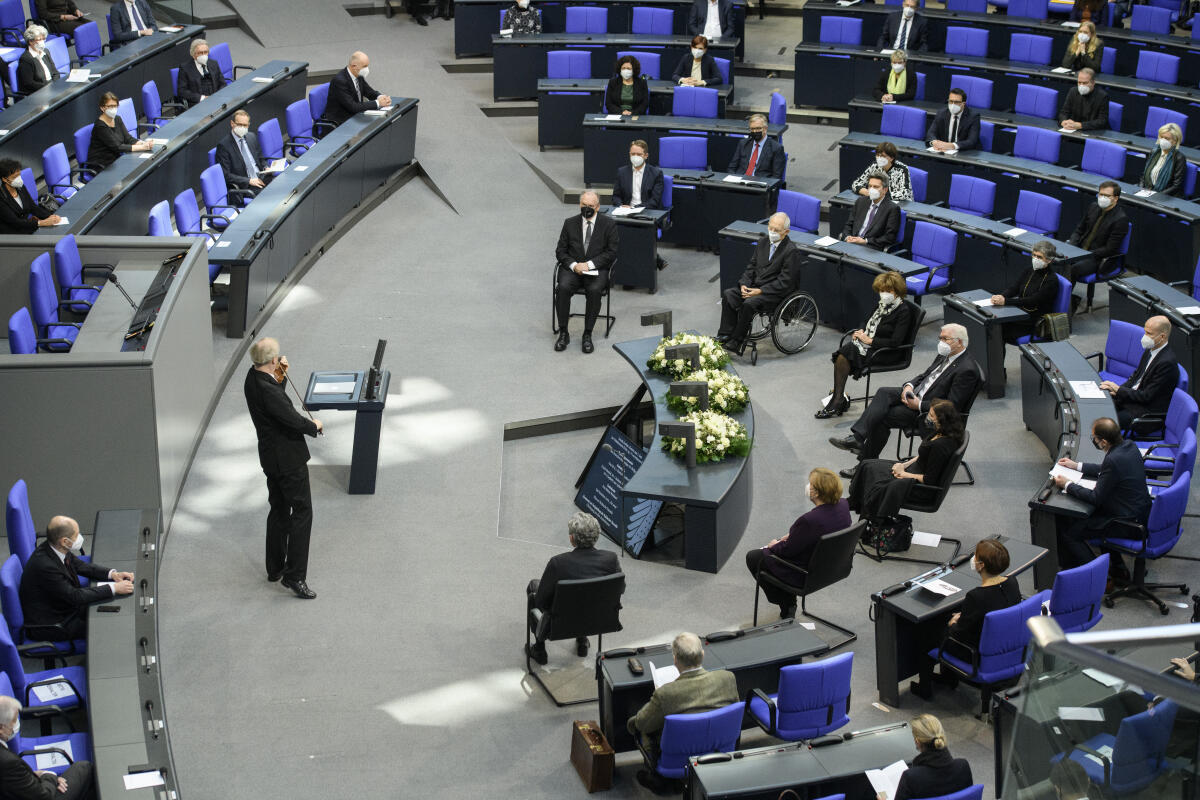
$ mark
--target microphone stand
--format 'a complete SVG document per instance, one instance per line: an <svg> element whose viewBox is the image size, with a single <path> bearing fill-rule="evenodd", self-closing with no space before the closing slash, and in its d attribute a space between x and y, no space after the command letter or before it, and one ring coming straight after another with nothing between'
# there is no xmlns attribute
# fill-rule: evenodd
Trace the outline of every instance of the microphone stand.
<svg viewBox="0 0 1200 800"><path fill-rule="evenodd" d="M114 284L130 305L136 312L137 306L117 278L113 270L109 270L106 276L107 280Z"/></svg>

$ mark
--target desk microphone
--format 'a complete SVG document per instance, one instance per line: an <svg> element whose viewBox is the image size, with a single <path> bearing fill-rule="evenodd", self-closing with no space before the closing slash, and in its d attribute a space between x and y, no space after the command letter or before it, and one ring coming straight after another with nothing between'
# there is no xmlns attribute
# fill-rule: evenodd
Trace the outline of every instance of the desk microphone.
<svg viewBox="0 0 1200 800"><path fill-rule="evenodd" d="M1038 502L1042 502L1043 503L1047 501L1051 495L1053 490L1050 486L1048 486L1042 490L1037 497Z"/></svg>
<svg viewBox="0 0 1200 800"><path fill-rule="evenodd" d="M893 585L882 590L879 594L883 597L887 597L904 592L911 587L910 582L906 582Z"/></svg>
<svg viewBox="0 0 1200 800"><path fill-rule="evenodd" d="M117 278L114 270L109 270L106 275L106 280L113 283L135 311L137 310L137 306Z"/></svg>
<svg viewBox="0 0 1200 800"><path fill-rule="evenodd" d="M989 318L994 318L995 314L985 308L977 306L980 314Z"/></svg>
<svg viewBox="0 0 1200 800"><path fill-rule="evenodd" d="M847 732L840 737L845 741L849 741L855 738L868 735L872 735L897 729L907 727L908 722L901 722L864 730Z"/></svg>
<svg viewBox="0 0 1200 800"><path fill-rule="evenodd" d="M952 568L956 568L966 563L966 562L974 557L974 551L965 555L961 556L953 561L950 565Z"/></svg>

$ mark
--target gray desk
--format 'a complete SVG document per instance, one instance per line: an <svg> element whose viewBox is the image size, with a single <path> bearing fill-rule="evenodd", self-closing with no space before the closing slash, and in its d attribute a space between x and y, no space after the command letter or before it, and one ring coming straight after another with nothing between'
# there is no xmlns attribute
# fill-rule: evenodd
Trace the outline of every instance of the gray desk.
<svg viewBox="0 0 1200 800"><path fill-rule="evenodd" d="M1005 346L1002 336L1003 322L1027 320L1029 315L1019 308L1006 306L991 306L984 308L975 305L974 301L988 299L993 293L982 288L943 296L944 324L955 323L961 324L967 329L969 341L968 352L983 369L987 398L993 399L1005 396L1006 372L1004 368Z"/></svg>
<svg viewBox="0 0 1200 800"><path fill-rule="evenodd" d="M617 223L619 235L617 261L614 284L632 288L647 288L652 295L658 289L657 245L659 233L669 228L671 220L671 209L644 209L636 215L612 216L612 206L601 206L600 213L609 215Z"/></svg>
<svg viewBox="0 0 1200 800"><path fill-rule="evenodd" d="M134 309L114 285L104 284L87 316L71 349L75 353L110 353L120 349L118 344L128 331ZM119 259L114 273L136 304L140 302L155 279L160 262L133 257Z"/></svg>
<svg viewBox="0 0 1200 800"><path fill-rule="evenodd" d="M1190 294L1147 275L1128 275L1109 283L1109 320L1118 320L1141 326L1149 316L1164 315L1171 321L1170 344L1189 376L1189 389L1194 399L1200 397L1200 316L1182 313L1179 309L1200 305Z"/></svg>
<svg viewBox="0 0 1200 800"><path fill-rule="evenodd" d="M754 220L765 219L775 211L781 182L778 178L755 178L749 181L727 182L728 172L665 168L664 172L673 178L672 227L664 235L664 241L682 245L702 247L716 251L720 247L719 232L739 220Z"/></svg>

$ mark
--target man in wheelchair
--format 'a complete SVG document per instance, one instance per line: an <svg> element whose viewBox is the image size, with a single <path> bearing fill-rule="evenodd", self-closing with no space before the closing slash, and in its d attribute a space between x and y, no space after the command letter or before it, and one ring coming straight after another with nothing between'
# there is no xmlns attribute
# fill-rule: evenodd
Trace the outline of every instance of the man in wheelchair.
<svg viewBox="0 0 1200 800"><path fill-rule="evenodd" d="M737 286L729 288L722 293L722 317L716 338L728 351L739 354L743 351L751 324L757 314L770 311L789 295L795 288L799 261L797 248L789 238L790 220L787 214L780 212L771 216L768 222L768 233L759 239L751 259Z"/></svg>

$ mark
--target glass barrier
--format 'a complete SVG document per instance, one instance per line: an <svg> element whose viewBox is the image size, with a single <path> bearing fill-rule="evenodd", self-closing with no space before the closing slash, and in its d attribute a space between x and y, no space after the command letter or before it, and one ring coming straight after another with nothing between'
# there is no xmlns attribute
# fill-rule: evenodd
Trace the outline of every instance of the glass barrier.
<svg viewBox="0 0 1200 800"><path fill-rule="evenodd" d="M150 4L157 20L174 24L190 24L196 19L195 12L195 4L193 0L150 0ZM219 4L215 0L210 0L215 5Z"/></svg>

